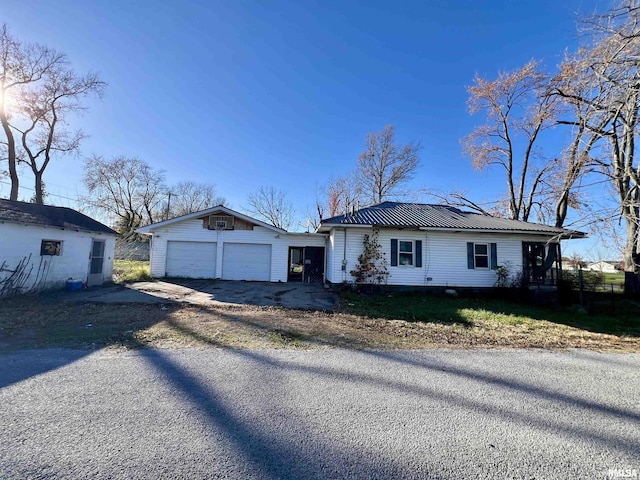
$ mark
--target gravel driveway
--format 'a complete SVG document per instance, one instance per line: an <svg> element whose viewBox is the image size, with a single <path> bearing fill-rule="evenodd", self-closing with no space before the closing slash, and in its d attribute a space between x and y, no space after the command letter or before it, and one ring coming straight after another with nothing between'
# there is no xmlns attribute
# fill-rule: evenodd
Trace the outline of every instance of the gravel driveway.
<svg viewBox="0 0 640 480"><path fill-rule="evenodd" d="M601 354L583 351L467 351L371 352L330 349L308 351L211 349L207 350L76 351L42 350L0 355L0 478L296 478L567 478L617 478L608 469L640 470L640 355Z"/></svg>

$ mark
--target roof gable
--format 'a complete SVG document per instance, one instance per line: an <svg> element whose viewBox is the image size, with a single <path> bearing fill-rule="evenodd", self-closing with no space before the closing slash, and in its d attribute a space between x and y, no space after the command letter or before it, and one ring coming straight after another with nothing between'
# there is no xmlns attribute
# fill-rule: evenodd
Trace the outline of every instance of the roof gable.
<svg viewBox="0 0 640 480"><path fill-rule="evenodd" d="M38 204L0 199L0 221L5 222L52 227L71 230L77 230L118 235L117 232L96 220L70 208Z"/></svg>
<svg viewBox="0 0 640 480"><path fill-rule="evenodd" d="M220 205L189 214L177 217L164 221L141 227L136 230L137 233L147 234L151 234L157 229L169 226L173 224L187 220L201 218L222 213L222 214L238 218L255 225L269 229L278 233L288 233L284 230L273 226L244 214L233 210L222 205Z"/></svg>
<svg viewBox="0 0 640 480"><path fill-rule="evenodd" d="M585 233L535 223L512 220L464 211L452 206L393 202L385 202L358 210L352 213L338 216L323 220L317 231L326 231L337 226L359 225L440 230L461 230L499 232L510 232L559 235L565 237L584 237Z"/></svg>

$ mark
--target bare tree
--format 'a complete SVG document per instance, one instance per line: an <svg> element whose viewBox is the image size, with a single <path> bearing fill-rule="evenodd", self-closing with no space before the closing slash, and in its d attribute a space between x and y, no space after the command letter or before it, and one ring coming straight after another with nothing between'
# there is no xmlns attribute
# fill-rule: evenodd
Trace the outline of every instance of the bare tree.
<svg viewBox="0 0 640 480"><path fill-rule="evenodd" d="M544 178L551 166L549 162L539 161L535 147L542 131L554 124L557 105L553 97L545 94L548 77L540 69L538 61L531 61L523 67L512 72L501 72L496 80L490 81L476 75L475 84L467 88L470 96L468 102L470 114L485 112L487 121L462 140L463 149L470 158L475 169L482 170L494 164L504 169L506 176L510 219L527 221L534 206L540 203L537 199L538 191ZM522 135L525 139L521 146L516 139Z"/></svg>
<svg viewBox="0 0 640 480"><path fill-rule="evenodd" d="M323 219L332 217L344 214L353 209L358 208L361 196L360 187L355 177L354 172L344 177L331 178L320 188L316 195L316 201L315 203L316 215L309 217L312 225L315 229Z"/></svg>
<svg viewBox="0 0 640 480"><path fill-rule="evenodd" d="M227 201L222 197L216 194L216 186L212 184L198 183L191 181L185 181L170 187L171 192L175 199L171 204L170 212L171 216L179 216L203 210L218 205L222 205Z"/></svg>
<svg viewBox="0 0 640 480"><path fill-rule="evenodd" d="M2 140L8 163L8 171L11 182L10 200L18 200L19 180L17 165L19 157L16 140L10 124L18 113L16 106L18 98L25 88L42 80L52 69L66 61L64 56L49 48L36 44L24 44L10 34L5 23L0 29L0 122L4 136Z"/></svg>
<svg viewBox="0 0 640 480"><path fill-rule="evenodd" d="M366 150L360 154L356 174L357 179L362 187L362 195L373 203L379 203L395 195L402 194L397 189L413 178L420 161L419 153L422 146L418 143L410 143L403 145L397 145L395 139L395 129L393 125L386 125L383 130L368 134L366 138Z"/></svg>
<svg viewBox="0 0 640 480"><path fill-rule="evenodd" d="M276 190L272 187L261 187L257 192L249 195L248 200L249 206L248 210L253 214L264 220L268 223L276 227L287 231L293 223L294 219L295 211L292 203L286 199L286 194L280 190Z"/></svg>
<svg viewBox="0 0 640 480"><path fill-rule="evenodd" d="M626 275L625 290L631 293L640 294L640 167L636 158L636 138L640 124L639 120L640 96L640 2L636 0L624 0L604 15L595 15L586 20L584 24L593 42L592 46L582 49L573 61L574 80L584 86L580 91L558 88L558 94L584 108L595 112L598 121L585 123L585 128L594 134L606 139L609 145L607 157L600 162L601 169L611 180L616 192L620 215L626 225L626 241L624 251L624 259Z"/></svg>
<svg viewBox="0 0 640 480"><path fill-rule="evenodd" d="M92 93L102 95L106 84L95 73L79 77L61 61L45 73L43 83L23 91L19 103L20 119L24 118L24 126L12 125L19 135L25 155L24 161L31 169L35 178L35 203L43 204L43 174L53 156L76 153L84 136L81 131L72 132L66 129L68 114L82 110L81 99Z"/></svg>
<svg viewBox="0 0 640 480"><path fill-rule="evenodd" d="M118 157L111 159L105 159L95 156L85 162L84 182L89 194L84 201L98 211L116 218L122 234L125 238L133 235L136 228L144 224L153 223L161 213L161 204L167 191L162 172L153 170L145 161L135 158Z"/></svg>

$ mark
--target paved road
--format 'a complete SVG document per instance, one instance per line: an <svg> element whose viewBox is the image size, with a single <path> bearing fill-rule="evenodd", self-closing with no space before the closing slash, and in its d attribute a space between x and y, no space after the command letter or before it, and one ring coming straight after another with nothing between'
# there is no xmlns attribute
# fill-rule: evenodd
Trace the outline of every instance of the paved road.
<svg viewBox="0 0 640 480"><path fill-rule="evenodd" d="M306 351L271 350L237 351L201 350L114 352L100 351L91 353L66 350L31 351L0 355L0 479L10 478L266 478L458 478L609 478L608 469L635 469L640 476L640 355L613 355L588 352L478 351L360 352L333 349Z"/></svg>

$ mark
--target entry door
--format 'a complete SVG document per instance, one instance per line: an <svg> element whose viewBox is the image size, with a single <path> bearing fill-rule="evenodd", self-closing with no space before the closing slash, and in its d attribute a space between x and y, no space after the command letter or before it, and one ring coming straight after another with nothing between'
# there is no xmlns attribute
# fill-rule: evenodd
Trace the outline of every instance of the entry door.
<svg viewBox="0 0 640 480"><path fill-rule="evenodd" d="M93 239L92 242L92 246L90 254L90 262L89 273L87 283L88 286L101 285L103 282L103 269L104 263L105 241Z"/></svg>
<svg viewBox="0 0 640 480"><path fill-rule="evenodd" d="M523 267L524 280L529 284L540 285L545 283L545 243L523 242Z"/></svg>
<svg viewBox="0 0 640 480"><path fill-rule="evenodd" d="M306 283L319 283L323 282L324 272L324 254L325 250L324 247L305 247L304 252L304 260L303 281Z"/></svg>

